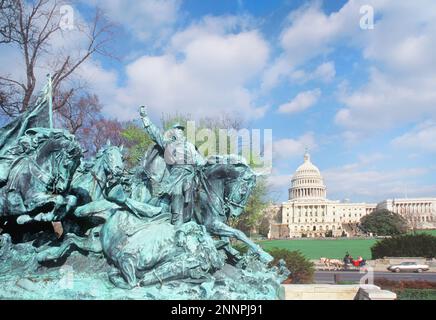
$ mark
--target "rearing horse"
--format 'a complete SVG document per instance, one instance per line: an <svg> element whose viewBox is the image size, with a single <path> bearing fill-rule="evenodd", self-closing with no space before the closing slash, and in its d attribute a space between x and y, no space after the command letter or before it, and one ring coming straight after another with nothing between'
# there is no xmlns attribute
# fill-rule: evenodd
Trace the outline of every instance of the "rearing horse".
<svg viewBox="0 0 436 320"><path fill-rule="evenodd" d="M98 212L98 208L102 206L111 208L114 204L108 204L106 199L105 194L110 186L119 183L123 173L124 169L122 154L122 147L111 146L109 141L97 154L94 160L88 163L84 162L74 175L71 186L71 193L77 197L78 201L76 209L73 214L78 217L84 217Z"/></svg>
<svg viewBox="0 0 436 320"><path fill-rule="evenodd" d="M258 255L261 260L267 263L272 261L273 257L263 250L246 236L242 231L230 227L227 223L230 217L238 217L242 212L256 184L256 179L257 175L243 159L234 155L229 155L225 156L213 156L208 159L208 163L203 169L199 171L199 184L200 188L198 196L199 198L198 204L194 210L194 219L200 224L204 225L207 231L214 235L219 236L223 241L224 248L231 258L237 258L239 252L230 246L229 238L235 238L246 244L252 252Z"/></svg>
<svg viewBox="0 0 436 320"><path fill-rule="evenodd" d="M43 247L37 257L40 262L58 259L64 256L73 245L83 250L97 253L102 252L101 243L99 239L102 226L110 216L112 212L120 210L125 210L139 217L151 218L161 213L162 209L136 200L129 197L122 187L122 180L124 171L124 167L122 155L122 147L112 146L109 143L99 151L93 163L83 163L81 167L74 176L71 188L71 193L79 200L77 201L78 207L71 213L78 218L86 218L96 216L103 219L98 225L86 231L86 237L81 237L73 233L68 233L65 237L60 247Z"/></svg>

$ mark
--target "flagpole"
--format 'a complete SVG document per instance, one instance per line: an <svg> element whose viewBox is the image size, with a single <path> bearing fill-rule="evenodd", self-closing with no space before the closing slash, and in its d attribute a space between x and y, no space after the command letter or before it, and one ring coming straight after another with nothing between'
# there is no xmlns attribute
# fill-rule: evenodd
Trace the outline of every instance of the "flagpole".
<svg viewBox="0 0 436 320"><path fill-rule="evenodd" d="M49 112L49 128L52 129L53 129L53 114L52 95L52 79L50 74L47 74L48 82L48 94Z"/></svg>

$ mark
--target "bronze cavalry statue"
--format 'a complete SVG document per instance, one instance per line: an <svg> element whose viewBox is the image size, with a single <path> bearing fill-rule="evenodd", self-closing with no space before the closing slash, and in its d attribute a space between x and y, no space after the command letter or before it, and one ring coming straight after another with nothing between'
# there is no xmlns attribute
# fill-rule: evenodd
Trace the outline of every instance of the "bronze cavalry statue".
<svg viewBox="0 0 436 320"><path fill-rule="evenodd" d="M50 98L50 88L46 87L36 104L23 115L0 130L0 262L0 282L8 286L18 282L23 289L22 297L32 297L31 290L17 279L26 275L37 279L49 274L59 274L60 270L80 260L86 267L77 274L76 287L67 292L58 293L63 298L70 298L92 283L97 290L95 298L120 298L126 294L136 298L192 298L221 299L244 298L277 299L280 284L289 274L282 261L277 268L270 266L273 258L242 232L229 226L229 219L241 215L256 184L257 175L242 157L234 155L216 155L205 157L185 138L182 125L178 124L163 133L152 122L142 106L139 113L145 132L154 142L138 166L129 171L124 167L122 147L114 146L108 142L93 159L84 160L82 151L74 136L60 129L52 128L45 111ZM33 284L49 298L53 298L58 289L49 289L43 281ZM32 237L15 237L25 225L31 226ZM232 246L232 239L237 240L249 249L244 255ZM53 238L50 224L61 226L62 233ZM107 283L98 276L99 272L107 275ZM0 297L7 297L7 291L0 290ZM19 266L14 274L12 265ZM89 271L99 265L98 271ZM156 284L160 289L156 294Z"/></svg>

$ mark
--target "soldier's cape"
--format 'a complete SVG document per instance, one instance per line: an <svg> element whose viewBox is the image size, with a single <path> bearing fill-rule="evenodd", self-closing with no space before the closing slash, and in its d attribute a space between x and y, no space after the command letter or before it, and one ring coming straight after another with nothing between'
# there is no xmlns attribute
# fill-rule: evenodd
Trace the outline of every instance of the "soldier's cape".
<svg viewBox="0 0 436 320"><path fill-rule="evenodd" d="M31 106L22 114L17 117L5 126L0 129L0 155L3 155L5 151L21 137L23 136L27 129L39 127L49 128L49 100L51 95L48 83L41 92L35 104Z"/></svg>
<svg viewBox="0 0 436 320"><path fill-rule="evenodd" d="M20 138L24 136L26 131L31 128L49 128L49 99L51 99L51 95L49 83L48 82L41 92L35 104L31 106L22 114L0 129L0 185L6 181L8 177L11 163L14 159L11 158L5 155L6 151L10 149Z"/></svg>

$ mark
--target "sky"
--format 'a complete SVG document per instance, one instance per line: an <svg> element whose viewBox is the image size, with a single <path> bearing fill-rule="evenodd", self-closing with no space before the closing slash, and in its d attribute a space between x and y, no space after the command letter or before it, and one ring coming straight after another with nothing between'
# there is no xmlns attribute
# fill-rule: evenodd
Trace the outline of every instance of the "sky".
<svg viewBox="0 0 436 320"><path fill-rule="evenodd" d="M158 120L162 113L189 113L194 119L228 113L241 116L250 129L273 129L273 170L269 178L273 200L285 202L292 175L302 162L305 148L309 150L312 160L322 172L327 188L327 197L334 200L349 199L353 201L378 202L387 198L436 196L436 57L434 50L436 43L436 2L432 0L409 1L389 0L340 1L258 0L146 0L91 0L71 3L76 19L88 19L93 8L100 5L110 20L118 24L120 30L112 50L120 58L116 60L103 56L95 56L80 69L81 76L85 77L104 105L104 113L109 118L128 120L138 118L138 105L146 104L153 119ZM0 64L8 68L2 61L18 58L1 46ZM73 30L69 36L66 31L63 46L74 40Z"/></svg>

